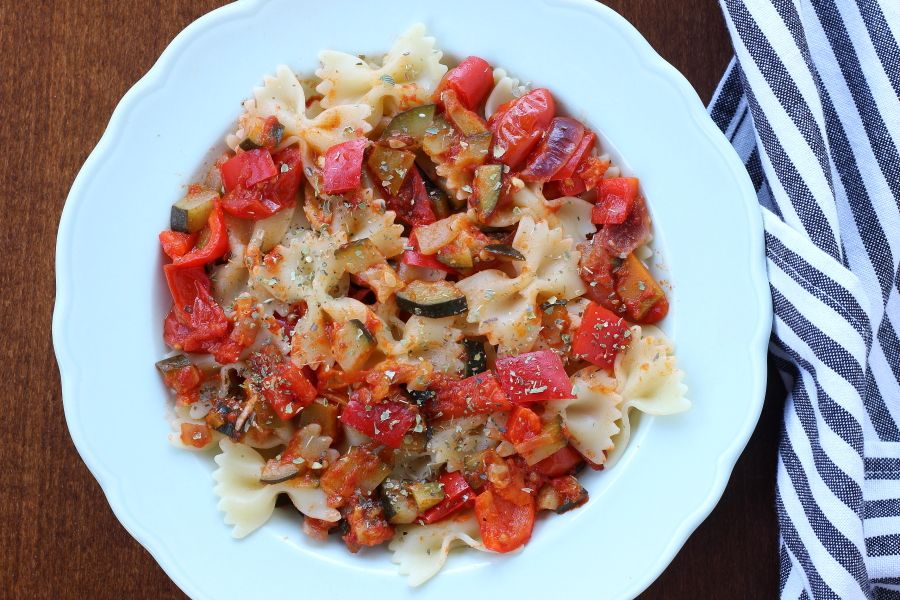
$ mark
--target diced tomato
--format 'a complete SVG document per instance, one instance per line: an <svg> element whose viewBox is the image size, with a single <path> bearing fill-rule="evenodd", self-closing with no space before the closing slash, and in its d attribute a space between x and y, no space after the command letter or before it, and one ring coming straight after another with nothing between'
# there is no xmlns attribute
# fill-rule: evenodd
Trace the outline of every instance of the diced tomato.
<svg viewBox="0 0 900 600"><path fill-rule="evenodd" d="M605 369L611 369L618 354L628 347L630 340L630 330L627 323L620 317L598 304L591 302L586 308L580 325L574 337L572 348L574 354L583 358L593 364Z"/></svg>
<svg viewBox="0 0 900 600"><path fill-rule="evenodd" d="M369 142L366 138L362 137L331 146L325 153L323 176L324 182L324 194L337 194L354 190L360 186L364 153Z"/></svg>
<svg viewBox="0 0 900 600"><path fill-rule="evenodd" d="M222 182L227 192L239 186L250 187L273 177L278 173L272 156L268 149L261 148L239 153L219 166Z"/></svg>
<svg viewBox="0 0 900 600"><path fill-rule="evenodd" d="M544 131L549 125L555 113L555 103L548 89L538 88L501 106L490 118L489 126L493 134L493 144L490 156L514 169L520 165L540 140Z"/></svg>
<svg viewBox="0 0 900 600"><path fill-rule="evenodd" d="M648 241L650 237L650 217L644 200L639 194L634 200L633 205L626 219L621 224L611 224L603 227L594 238L595 243L599 241L608 251L617 256L624 257L631 253L637 248Z"/></svg>
<svg viewBox="0 0 900 600"><path fill-rule="evenodd" d="M302 177L303 167L299 149L295 146L290 146L272 156L277 172L275 176L254 185L239 184L228 190L222 200L223 209L228 213L238 217L253 220L259 220L270 216L283 209L294 205Z"/></svg>
<svg viewBox="0 0 900 600"><path fill-rule="evenodd" d="M621 177L602 179L598 189L597 202L592 211L592 223L606 225L623 223L629 215L631 211L638 193L638 179L634 178Z"/></svg>
<svg viewBox="0 0 900 600"><path fill-rule="evenodd" d="M548 477L558 477L570 473L579 465L584 462L584 459L578 451L568 445L550 456L533 465L532 469Z"/></svg>
<svg viewBox="0 0 900 600"><path fill-rule="evenodd" d="M316 397L316 389L296 366L287 360L275 366L272 373L262 381L262 393L270 407L284 420L289 420L297 416L301 409L309 405Z"/></svg>
<svg viewBox="0 0 900 600"><path fill-rule="evenodd" d="M348 452L327 468L320 479L321 489L327 494L329 506L338 507L346 503L357 490L363 488L367 491L371 491L387 475L379 475L390 468L367 446L353 446ZM375 485L370 485L372 480L376 480Z"/></svg>
<svg viewBox="0 0 900 600"><path fill-rule="evenodd" d="M652 324L656 323L663 319L667 315L669 308L669 303L667 298L663 297L652 306L645 314L642 321L643 323Z"/></svg>
<svg viewBox="0 0 900 600"><path fill-rule="evenodd" d="M211 429L205 424L182 423L180 427L180 438L182 443L187 446L191 446L197 448L203 448L209 444L212 440Z"/></svg>
<svg viewBox="0 0 900 600"><path fill-rule="evenodd" d="M550 480L549 483L552 486L560 500L560 504L556 511L561 514L584 504L588 499L588 494L575 477L570 475L564 475Z"/></svg>
<svg viewBox="0 0 900 600"><path fill-rule="evenodd" d="M587 290L585 294L588 298L612 311L624 311L622 304L615 291L616 285L614 274L616 263L621 261L610 254L603 246L595 235L582 249L580 264L580 276L587 285Z"/></svg>
<svg viewBox="0 0 900 600"><path fill-rule="evenodd" d="M164 230L159 235L159 239L164 253L172 259L180 257L189 252L196 242L198 235L168 230Z"/></svg>
<svg viewBox="0 0 900 600"><path fill-rule="evenodd" d="M223 212L220 201L216 200L213 209L210 213L207 223L210 232L206 243L201 247L195 247L189 252L174 259L173 264L181 268L195 267L207 264L225 255L229 250L229 240Z"/></svg>
<svg viewBox="0 0 900 600"><path fill-rule="evenodd" d="M547 200L551 200L563 197L575 196L583 192L587 189L583 179L576 175L575 176L557 181L549 181L545 183L542 188L542 193Z"/></svg>
<svg viewBox="0 0 900 600"><path fill-rule="evenodd" d="M441 93L449 88L455 91L463 105L470 110L474 110L485 98L494 84L492 70L489 64L483 59L476 56L469 56L457 66L447 72L439 84L434 94L435 103L440 103Z"/></svg>
<svg viewBox="0 0 900 600"><path fill-rule="evenodd" d="M371 404L367 404L355 399L351 399L341 413L339 421L365 434L388 447L399 448L402 444L404 436L416 421L417 412L415 408L407 403L397 400L389 400Z"/></svg>
<svg viewBox="0 0 900 600"><path fill-rule="evenodd" d="M578 149L584 135L585 129L583 124L574 119L566 117L556 117L551 122L548 130L537 148L531 155L526 166L519 175L523 181L547 181L553 178L556 173L564 167Z"/></svg>
<svg viewBox="0 0 900 600"><path fill-rule="evenodd" d="M419 520L426 524L432 524L445 518L465 507L471 506L475 498L475 494L461 473L457 472L451 473L444 472L439 476L439 480L442 485L445 496L440 503L424 512Z"/></svg>
<svg viewBox="0 0 900 600"><path fill-rule="evenodd" d="M540 433L542 425L540 417L533 411L523 406L515 405L510 413L507 423L505 436L508 441L514 444L518 444Z"/></svg>
<svg viewBox="0 0 900 600"><path fill-rule="evenodd" d="M524 404L552 400L573 398L572 385L559 356L551 350L541 350L516 356L498 359L495 364L495 369L501 385L509 399L515 404Z"/></svg>
<svg viewBox="0 0 900 600"><path fill-rule="evenodd" d="M530 539L534 524L536 510L534 502L524 505L520 505L505 499L499 495L493 490L493 486L489 485L487 489L477 496L475 503L475 510L484 543L488 549L501 553L510 552L524 545Z"/></svg>
<svg viewBox="0 0 900 600"><path fill-rule="evenodd" d="M209 345L227 336L229 329L229 323L223 311L210 294L211 282L202 267L180 268L170 264L163 267L174 304L164 322L164 340L170 347L190 352L208 351Z"/></svg>
<svg viewBox="0 0 900 600"><path fill-rule="evenodd" d="M386 202L388 209L395 211L399 220L412 226L418 226L431 224L437 220L432 208L431 202L423 179L417 167L414 166L407 175L397 196L388 196Z"/></svg>
<svg viewBox="0 0 900 600"><path fill-rule="evenodd" d="M179 394L186 393L196 388L199 384L201 380L201 374L198 368L194 365L190 364L183 367L166 372L163 377L165 385Z"/></svg>
<svg viewBox="0 0 900 600"><path fill-rule="evenodd" d="M433 386L436 392L435 398L426 402L424 408L429 418L434 420L455 418L508 410L511 408L511 403L501 388L496 376L490 372L484 372L458 381L450 380L437 381Z"/></svg>
<svg viewBox="0 0 900 600"><path fill-rule="evenodd" d="M590 154L596 141L596 135L591 131L586 128L580 142L565 165L558 170L551 179L562 181L575 177L577 169Z"/></svg>
<svg viewBox="0 0 900 600"><path fill-rule="evenodd" d="M457 273L456 270L437 260L436 256L422 254L419 250L418 243L415 236L415 229L410 234L408 244L413 250L405 250L401 257L401 262L410 265L424 268L435 269L451 273Z"/></svg>
<svg viewBox="0 0 900 600"><path fill-rule="evenodd" d="M585 188L589 190L597 187L602 181L604 176L610 165L609 159L601 159L597 157L587 156L580 164L577 168L573 178L580 178Z"/></svg>
<svg viewBox="0 0 900 600"><path fill-rule="evenodd" d="M350 503L350 509L345 518L348 526L348 531L342 538L351 552L355 553L363 546L375 546L390 541L394 535L394 529L385 518L384 509L380 502L368 497L358 494L353 496Z"/></svg>

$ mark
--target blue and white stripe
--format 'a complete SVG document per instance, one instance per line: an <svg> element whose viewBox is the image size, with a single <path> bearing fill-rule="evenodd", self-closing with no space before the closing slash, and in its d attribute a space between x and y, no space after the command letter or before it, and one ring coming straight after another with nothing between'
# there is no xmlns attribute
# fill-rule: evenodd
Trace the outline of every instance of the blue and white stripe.
<svg viewBox="0 0 900 600"><path fill-rule="evenodd" d="M786 598L900 598L900 265L900 0L720 0L736 54L711 103L709 112L744 161L756 189L764 218L769 277L775 315L770 353L789 390L779 448L776 503L781 529L781 597Z"/></svg>

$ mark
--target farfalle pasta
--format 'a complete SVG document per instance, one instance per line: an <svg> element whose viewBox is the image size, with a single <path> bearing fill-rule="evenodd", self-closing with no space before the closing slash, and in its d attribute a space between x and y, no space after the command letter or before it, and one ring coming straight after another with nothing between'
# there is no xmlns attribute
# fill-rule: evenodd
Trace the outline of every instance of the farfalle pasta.
<svg viewBox="0 0 900 600"><path fill-rule="evenodd" d="M669 313L667 294L648 269L651 218L637 178L621 176L585 123L559 114L551 90L525 84L476 56L450 66L422 25L414 25L381 58L324 50L315 74L298 74L281 65L252 92L218 162L171 207L170 228L160 234L172 304L163 322L163 339L173 352L156 364L174 398L171 441L177 447L215 453L214 490L233 536L245 537L266 523L284 495L303 531L314 539L340 538L352 553L386 543L410 585L420 585L439 571L455 546L497 553L516 551L528 542L537 518L583 506L590 496L577 477L583 467L610 468L628 445L634 411L661 417L690 407L672 344L655 325Z"/></svg>

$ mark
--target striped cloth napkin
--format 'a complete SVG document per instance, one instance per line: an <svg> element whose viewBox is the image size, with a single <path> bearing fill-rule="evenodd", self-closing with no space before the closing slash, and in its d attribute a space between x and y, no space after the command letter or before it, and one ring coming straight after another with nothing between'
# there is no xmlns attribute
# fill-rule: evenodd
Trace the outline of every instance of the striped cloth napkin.
<svg viewBox="0 0 900 600"><path fill-rule="evenodd" d="M778 454L776 505L780 523L781 598L900 598L900 303L900 154L900 0L720 0L736 54L708 109L744 161L758 195L764 219L768 270L775 317L769 352L789 389Z"/></svg>

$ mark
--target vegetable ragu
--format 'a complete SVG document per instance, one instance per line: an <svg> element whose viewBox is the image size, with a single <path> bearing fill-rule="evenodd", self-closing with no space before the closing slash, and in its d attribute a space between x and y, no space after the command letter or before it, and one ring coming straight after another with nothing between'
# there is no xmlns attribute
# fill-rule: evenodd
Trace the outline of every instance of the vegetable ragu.
<svg viewBox="0 0 900 600"><path fill-rule="evenodd" d="M411 544L429 528L477 522L477 547L503 553L518 549L530 539L536 518L577 508L590 500L577 476L584 465L602 470L615 442L592 431L620 431L621 395L631 361L671 360L670 352L626 360L655 338L641 328L667 316L669 299L645 262L651 222L639 179L622 175L601 151L598 136L580 120L560 114L550 88L527 89L475 55L447 70L439 53L421 53L421 30L414 28L379 65L370 58L348 58L359 72L372 72L365 85L324 64L318 80L300 80L284 66L250 100L226 151L203 181L191 185L171 207L169 229L160 233L165 279L172 301L163 323L163 339L173 352L156 364L177 405L173 443L190 449L218 449L217 490L228 519L245 533L260 525L280 493L303 513L302 531L315 538L340 537L351 552L389 542L394 549Z"/></svg>

